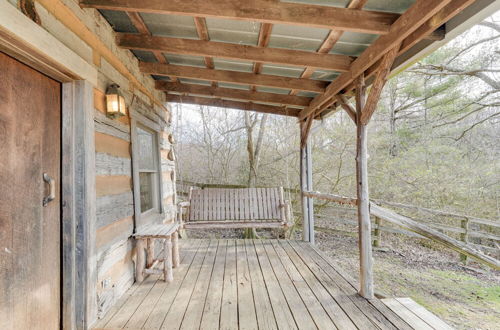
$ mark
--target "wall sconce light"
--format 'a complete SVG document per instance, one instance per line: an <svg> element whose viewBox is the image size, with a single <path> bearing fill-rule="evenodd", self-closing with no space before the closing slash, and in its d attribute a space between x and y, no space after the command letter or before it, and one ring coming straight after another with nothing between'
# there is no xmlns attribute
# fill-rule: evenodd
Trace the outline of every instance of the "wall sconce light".
<svg viewBox="0 0 500 330"><path fill-rule="evenodd" d="M106 96L107 116L114 119L126 115L126 111L125 100L121 94L119 90L119 85L115 83L111 83L113 84L109 85L106 91Z"/></svg>

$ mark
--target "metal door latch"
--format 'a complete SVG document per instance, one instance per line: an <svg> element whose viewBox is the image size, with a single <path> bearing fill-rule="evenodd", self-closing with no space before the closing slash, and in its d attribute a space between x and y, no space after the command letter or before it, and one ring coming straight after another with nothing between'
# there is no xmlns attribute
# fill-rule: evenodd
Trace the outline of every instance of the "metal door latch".
<svg viewBox="0 0 500 330"><path fill-rule="evenodd" d="M44 197L43 200L43 205L44 207L50 202L55 199L55 191L56 189L55 184L55 180L48 175L47 173L43 173L43 179L49 186L49 195Z"/></svg>

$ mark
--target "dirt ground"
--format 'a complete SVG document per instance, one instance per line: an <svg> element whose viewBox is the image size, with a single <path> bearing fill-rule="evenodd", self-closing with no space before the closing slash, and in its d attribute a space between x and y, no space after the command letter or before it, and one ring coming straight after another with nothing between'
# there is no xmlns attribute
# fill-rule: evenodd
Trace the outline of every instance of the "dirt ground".
<svg viewBox="0 0 500 330"><path fill-rule="evenodd" d="M471 261L465 268L460 262L458 254L433 245L427 241L384 233L382 239L383 251L374 251L374 279L376 293L389 297L410 297L458 329L500 329L500 272L493 272ZM326 232L316 231L316 245L348 273L357 279L359 263L357 247L357 236L355 232L338 231L329 224L318 222L318 226L331 228ZM242 238L242 231L225 230L209 231L189 231L189 238ZM259 231L261 237L273 238L274 232ZM300 239L300 231L293 232L294 238Z"/></svg>

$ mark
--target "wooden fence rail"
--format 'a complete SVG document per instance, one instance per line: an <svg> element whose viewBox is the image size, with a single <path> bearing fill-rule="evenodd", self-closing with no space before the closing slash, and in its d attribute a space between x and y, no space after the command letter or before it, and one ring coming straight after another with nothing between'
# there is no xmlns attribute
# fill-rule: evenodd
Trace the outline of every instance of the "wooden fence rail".
<svg viewBox="0 0 500 330"><path fill-rule="evenodd" d="M370 213L376 217L402 227L407 230L432 240L441 244L466 256L471 257L484 264L497 270L500 270L500 261L483 253L471 244L457 240L425 224L420 223L408 217L399 214L393 211L380 206L373 202L370 202ZM314 192L304 192L304 196L326 200L342 204L356 205L357 199L337 195Z"/></svg>

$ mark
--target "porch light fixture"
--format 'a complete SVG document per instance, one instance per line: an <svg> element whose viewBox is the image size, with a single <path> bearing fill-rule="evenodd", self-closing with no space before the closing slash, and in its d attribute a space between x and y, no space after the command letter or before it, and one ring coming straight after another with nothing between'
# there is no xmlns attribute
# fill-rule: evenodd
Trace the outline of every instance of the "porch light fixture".
<svg viewBox="0 0 500 330"><path fill-rule="evenodd" d="M126 115L126 111L125 100L121 94L119 90L119 85L115 83L111 83L113 84L109 85L106 91L106 98L107 116L114 119Z"/></svg>

